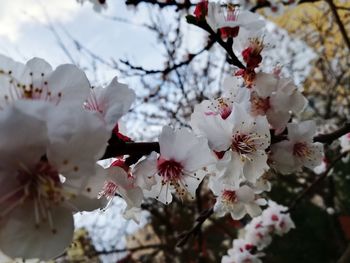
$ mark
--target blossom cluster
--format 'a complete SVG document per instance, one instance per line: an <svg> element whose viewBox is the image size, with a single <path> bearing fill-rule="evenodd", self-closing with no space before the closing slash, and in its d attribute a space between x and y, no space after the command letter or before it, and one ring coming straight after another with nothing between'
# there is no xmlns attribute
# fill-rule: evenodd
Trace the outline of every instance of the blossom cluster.
<svg viewBox="0 0 350 263"><path fill-rule="evenodd" d="M217 159L216 163L211 166L211 175L209 179L209 187L218 198L213 210L219 215L230 213L233 219L240 219L247 213L253 217L261 213L261 206L266 204L266 200L260 197L264 191L269 191L271 187L268 177L270 168L283 174L287 174L299 171L303 167L313 168L321 164L323 157L323 146L319 143L314 143L313 138L316 132L316 125L314 121L295 122L291 121L295 115L301 113L306 106L307 102L300 89L294 85L291 79L282 77L279 68L270 73L263 72L260 65L263 59L263 51L265 47L263 27L265 23L258 16L247 11L241 11L231 5L224 7L218 3L204 1L197 5L195 12L196 19L205 20L214 30L218 30L222 36L227 37L229 30L235 28L235 34L229 35L233 39L233 48L239 51L245 65L224 80L222 88L223 92L220 98L205 100L196 106L191 117L191 125L195 133L207 138L211 150L216 153Z"/></svg>
<svg viewBox="0 0 350 263"><path fill-rule="evenodd" d="M305 167L312 169L321 164L323 157L323 146L312 141L317 128L314 121L296 122L294 117L306 108L307 100L291 79L282 77L278 68L272 72L263 72L261 66L265 44L263 28L265 23L259 16L247 11L241 11L231 4L224 7L217 3L203 1L196 6L195 18L204 22L223 39L234 39L233 46L239 53L244 65L223 80L221 97L205 100L195 106L190 122L191 130L184 128L176 130L166 125L159 136L159 150L131 165L124 156L118 156L110 166L104 167L98 163L105 151L112 134L124 142L132 140L120 133L118 121L130 108L135 98L135 93L115 77L107 87L92 87L84 73L76 66L67 64L59 66L54 70L46 61L36 58L22 64L0 55L0 139L0 153L2 160L0 167L0 178L2 186L0 190L0 250L13 257L36 258L47 259L59 255L71 242L73 231L73 212L88 211L106 207L116 195L122 197L127 203L125 217L138 220L143 198L153 198L167 205L171 203L174 195L184 201L195 198L198 185L207 177L209 188L217 198L213 210L218 217L229 213L236 221L247 215L255 218L251 224L263 221L261 229L264 240L248 240L261 249L267 244L272 232L282 234L293 225L288 216L282 213L286 209L271 202L269 208L262 213L261 207L267 204L263 194L271 189L269 178L271 170L286 174L298 171ZM248 253L250 249L245 248L242 253ZM254 238L248 233L247 238Z"/></svg>
<svg viewBox="0 0 350 263"><path fill-rule="evenodd" d="M271 244L273 235L277 235L281 236L287 233L296 226L294 224L288 212L288 208L278 204L270 200L268 203L268 208L264 210L261 216L254 218L251 222L246 225L243 231L243 237L234 240L232 248L228 250L228 254L223 257L221 263L243 263L245 262L258 263L262 262L260 258L264 256L263 250Z"/></svg>

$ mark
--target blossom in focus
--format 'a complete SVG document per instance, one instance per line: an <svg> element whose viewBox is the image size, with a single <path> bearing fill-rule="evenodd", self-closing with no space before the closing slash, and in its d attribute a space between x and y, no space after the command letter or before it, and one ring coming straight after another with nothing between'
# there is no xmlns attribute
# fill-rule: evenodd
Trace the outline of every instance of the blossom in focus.
<svg viewBox="0 0 350 263"><path fill-rule="evenodd" d="M291 113L299 114L305 107L307 102L306 99L290 79L278 78L271 74L260 73L257 74L251 95L251 111L254 116L261 115L266 115L267 119L272 127L279 133L283 131L291 117Z"/></svg>
<svg viewBox="0 0 350 263"><path fill-rule="evenodd" d="M313 143L313 137L316 131L316 126L315 122L310 120L299 123L291 123L287 124L288 134L288 139L271 145L271 151L270 158L272 162L272 166L277 170L283 174L286 174L301 170L302 166L312 169L321 164L323 159L323 145L320 143Z"/></svg>
<svg viewBox="0 0 350 263"><path fill-rule="evenodd" d="M163 203L168 204L172 201L172 193L175 189L176 194L181 198L188 194L194 199L196 189L205 175L197 171L208 165L215 162L215 158L208 146L207 139L203 137L197 137L192 133L184 129L174 131L169 127L165 125L159 137L160 155L158 159L153 162L156 166L148 164L143 166L150 169L143 169L142 176L146 177L145 181L150 181L153 176L155 183L149 191L144 190L145 197L151 197L156 199Z"/></svg>
<svg viewBox="0 0 350 263"><path fill-rule="evenodd" d="M224 157L217 162L217 169L226 171L221 176L223 181L232 185L236 185L245 180L255 183L258 178L262 176L265 171L269 169L267 162L267 157L265 150L270 144L270 136L269 127L266 118L261 116L253 117L248 113L243 104L235 104L232 112L228 118L222 120L221 116L210 115L206 116L196 114L196 108L191 117L191 123L198 123L197 127L202 135L208 138L210 148L217 152L225 152Z"/></svg>
<svg viewBox="0 0 350 263"><path fill-rule="evenodd" d="M220 116L224 120L228 118L232 112L233 108L236 103L241 103L243 104L249 102L250 93L246 88L241 87L236 78L229 76L224 79L223 86L223 92L222 97L216 99L206 100L202 101L200 104L196 105L193 113L191 119L191 126L196 132L200 134L202 129L204 129L204 125L207 127L212 124L206 122L213 119L205 118L205 116Z"/></svg>
<svg viewBox="0 0 350 263"><path fill-rule="evenodd" d="M246 30L245 28L241 28L239 36L235 40L233 44L233 49L237 54L241 54L242 58L246 65L246 68L252 70L258 67L263 59L262 52L269 48L271 40L269 40L269 34L266 34L264 29L256 30Z"/></svg>
<svg viewBox="0 0 350 263"><path fill-rule="evenodd" d="M104 120L106 124L107 129L111 131L115 128L119 119L129 110L135 98L135 93L124 84L119 83L116 76L106 88L98 87L92 88L89 96L87 100L84 104L84 108L90 111L95 112L101 116Z"/></svg>
<svg viewBox="0 0 350 263"><path fill-rule="evenodd" d="M123 168L116 166L111 166L105 170L108 175L104 178L104 183L103 187L99 193L98 196L99 199L103 197L107 199L106 208L117 194L123 198L127 205L126 210L129 218L138 219L132 216L131 210L136 208L140 208L143 198L143 193L141 188L135 184L135 177L130 173L126 172Z"/></svg>
<svg viewBox="0 0 350 263"><path fill-rule="evenodd" d="M0 153L2 162L0 166L0 179L1 183L0 198L1 215L0 220L0 248L3 252L12 257L49 259L58 255L70 244L74 230L73 217L73 212L96 209L102 204L95 197L95 177L100 175L96 162L104 149L108 138L108 133L104 128L103 124L97 117L85 112L80 108L71 108L57 109L48 103L47 108L50 121L46 122L23 111L22 101L18 101L1 112L0 117L0 137L8 139L0 141ZM27 106L36 102L23 103Z"/></svg>

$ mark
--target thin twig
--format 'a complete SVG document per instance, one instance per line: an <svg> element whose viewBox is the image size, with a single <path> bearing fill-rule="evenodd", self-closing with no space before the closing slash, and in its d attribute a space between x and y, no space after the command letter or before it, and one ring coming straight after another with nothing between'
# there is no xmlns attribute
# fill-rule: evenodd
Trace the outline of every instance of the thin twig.
<svg viewBox="0 0 350 263"><path fill-rule="evenodd" d="M346 134L350 132L350 122L346 122L343 127L331 133L327 134L321 134L314 137L314 142L318 142L328 144L332 143L333 141Z"/></svg>
<svg viewBox="0 0 350 263"><path fill-rule="evenodd" d="M347 46L349 51L350 51L350 40L344 25L338 13L336 5L334 4L332 0L326 0L326 1L329 5L335 19L337 24L338 24L339 28L340 31L345 42Z"/></svg>
<svg viewBox="0 0 350 263"><path fill-rule="evenodd" d="M214 212L213 208L211 208L202 212L202 213L196 220L196 224L189 230L179 235L179 240L176 245L176 246L180 247L186 244L190 237L194 235L197 235L201 229L201 228L203 224Z"/></svg>

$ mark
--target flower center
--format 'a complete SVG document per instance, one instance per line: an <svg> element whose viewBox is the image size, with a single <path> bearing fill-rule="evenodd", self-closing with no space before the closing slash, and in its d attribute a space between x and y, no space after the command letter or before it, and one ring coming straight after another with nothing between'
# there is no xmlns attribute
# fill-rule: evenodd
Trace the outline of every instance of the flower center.
<svg viewBox="0 0 350 263"><path fill-rule="evenodd" d="M5 71L0 69L0 75L3 75L7 77L9 83L8 90L3 93L5 93L4 97L6 104L10 104L14 101L21 99L42 100L52 102L58 105L62 97L61 91L56 94L52 93L49 88L49 84L47 80L45 80L45 75L46 74L42 73L38 76L34 76L34 72L30 72L29 75L32 79L30 84L25 84L20 81L13 76L12 71L5 72ZM0 105L0 109L3 109L2 105Z"/></svg>
<svg viewBox="0 0 350 263"><path fill-rule="evenodd" d="M223 118L221 119L225 119L231 114L232 110L232 106L231 106L233 102L228 100L227 98L219 98L212 102L210 106L208 106L209 111L204 113L207 115L214 115L221 114L219 115Z"/></svg>
<svg viewBox="0 0 350 263"><path fill-rule="evenodd" d="M118 185L112 181L111 182L110 180L105 182L103 188L99 193L97 198L99 199L104 196L105 197L108 199L110 199L114 197L118 189Z"/></svg>
<svg viewBox="0 0 350 263"><path fill-rule="evenodd" d="M232 150L237 152L238 153L243 156L245 156L256 151L256 147L254 143L254 139L252 136L243 134L235 133L233 136L231 147Z"/></svg>
<svg viewBox="0 0 350 263"><path fill-rule="evenodd" d="M25 189L24 193L29 199L42 198L56 203L60 201L63 197L61 193L62 191L61 183L58 171L53 167L46 161L39 161L31 171L23 167L18 170L17 179L19 180L20 184L24 186L26 190Z"/></svg>
<svg viewBox="0 0 350 263"><path fill-rule="evenodd" d="M159 175L163 177L164 182L174 182L180 180L180 179L183 174L183 166L179 162L172 160L167 160L160 158L157 165L158 167L158 171Z"/></svg>
<svg viewBox="0 0 350 263"><path fill-rule="evenodd" d="M226 22L227 21L236 21L238 17L238 9L236 9L236 8L232 3L228 3L227 8Z"/></svg>
<svg viewBox="0 0 350 263"><path fill-rule="evenodd" d="M19 185L0 197L0 205L6 204L6 208L0 212L0 219L4 217L23 204L24 201L29 200L33 202L33 206L35 218L35 225L37 229L42 222L48 222L54 235L57 231L54 226L54 219L52 216L52 208L56 205L67 200L76 197L73 193L64 192L62 185L64 178L60 176L57 170L47 162L47 160L43 158L34 167L30 168L22 165L17 171L16 177Z"/></svg>
<svg viewBox="0 0 350 263"><path fill-rule="evenodd" d="M89 96L85 103L83 105L85 109L92 111L99 112L101 114L103 114L102 104L101 106L98 100L96 93L94 89L92 88Z"/></svg>
<svg viewBox="0 0 350 263"><path fill-rule="evenodd" d="M235 203L237 199L237 197L236 192L231 190L224 190L222 194L223 201L231 203Z"/></svg>
<svg viewBox="0 0 350 263"><path fill-rule="evenodd" d="M311 152L307 144L303 142L294 144L293 151L293 155L294 155L298 157L303 158L307 157L311 155Z"/></svg>
<svg viewBox="0 0 350 263"><path fill-rule="evenodd" d="M244 49L242 52L243 59L246 63L248 68L254 68L258 67L262 59L261 53L264 47L264 45L263 41L258 38L254 38L250 40L250 44L248 48Z"/></svg>

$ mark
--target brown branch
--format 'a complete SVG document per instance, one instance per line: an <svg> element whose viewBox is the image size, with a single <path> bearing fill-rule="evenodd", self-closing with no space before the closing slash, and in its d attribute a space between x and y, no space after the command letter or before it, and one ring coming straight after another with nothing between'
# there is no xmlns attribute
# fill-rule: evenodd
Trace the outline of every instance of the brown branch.
<svg viewBox="0 0 350 263"><path fill-rule="evenodd" d="M332 143L333 141L346 134L350 132L350 122L346 122L343 127L331 133L327 134L321 134L314 137L314 142L318 142L328 144Z"/></svg>
<svg viewBox="0 0 350 263"><path fill-rule="evenodd" d="M335 20L339 27L339 29L345 42L347 46L349 51L350 51L350 40L344 25L338 13L336 5L334 4L332 0L326 0L326 1L329 5L335 19Z"/></svg>
<svg viewBox="0 0 350 263"><path fill-rule="evenodd" d="M124 60L120 60L120 62L129 67L130 69L142 72L142 76L143 75L162 74L165 75L169 74L170 72L179 68L183 66L188 65L192 62L194 58L206 51L210 50L213 45L216 42L212 40L209 40L206 46L204 47L199 51L193 54L189 54L188 59L185 60L179 63L161 70L152 70L144 69L143 67L139 66L135 66Z"/></svg>
<svg viewBox="0 0 350 263"><path fill-rule="evenodd" d="M295 198L289 206L289 208L288 212L289 212L293 211L303 198L312 193L315 188L321 181L325 179L332 169L333 169L337 162L347 155L350 151L345 151L339 155L330 163L325 172L320 175L315 179L313 183L306 188Z"/></svg>
<svg viewBox="0 0 350 263"><path fill-rule="evenodd" d="M208 24L205 20L197 20L196 17L192 16L193 15L188 15L186 18L188 23L196 26L203 29L204 30L210 34L210 38L214 41L218 43L221 47L223 47L226 52L228 56L228 62L231 64L236 66L241 69L245 69L245 67L242 63L237 57L234 53L232 48L233 40L232 38L228 38L226 42L222 39L219 33L214 31Z"/></svg>
<svg viewBox="0 0 350 263"><path fill-rule="evenodd" d="M128 155L132 156L134 155L141 156L150 154L152 151L159 152L159 143L157 142L124 142L122 143L113 143L108 145L104 154L101 158L102 159L106 159L124 155Z"/></svg>
<svg viewBox="0 0 350 263"><path fill-rule="evenodd" d="M119 249L109 250L96 251L94 254L95 255L104 255L117 253L130 252L135 252L140 250L155 249L163 249L167 247L166 245L162 244L153 244L149 245L146 245L130 248Z"/></svg>
<svg viewBox="0 0 350 263"><path fill-rule="evenodd" d="M179 240L176 245L178 247L180 247L186 244L190 237L194 235L197 235L201 229L201 228L203 224L214 212L213 207L202 212L200 216L196 219L196 223L190 230L186 231L178 236Z"/></svg>
<svg viewBox="0 0 350 263"><path fill-rule="evenodd" d="M132 5L136 6L141 3L145 3L150 4L157 5L161 8L170 7L176 7L176 10L184 9L188 9L192 6L195 6L195 4L193 4L188 0L186 0L182 3L177 2L174 0L164 1L162 2L158 0L126 0L126 5Z"/></svg>
<svg viewBox="0 0 350 263"><path fill-rule="evenodd" d="M158 142L125 142L120 140L116 136L112 135L108 145L104 154L100 159L106 159L124 155L136 156L140 158L145 155L149 155L152 151L159 152L160 151ZM343 127L331 133L327 134L321 134L314 137L314 142L318 142L326 144L329 144L340 137L350 132L350 122L347 122ZM280 136L273 136L273 142L275 143L280 141L286 139L285 135Z"/></svg>

